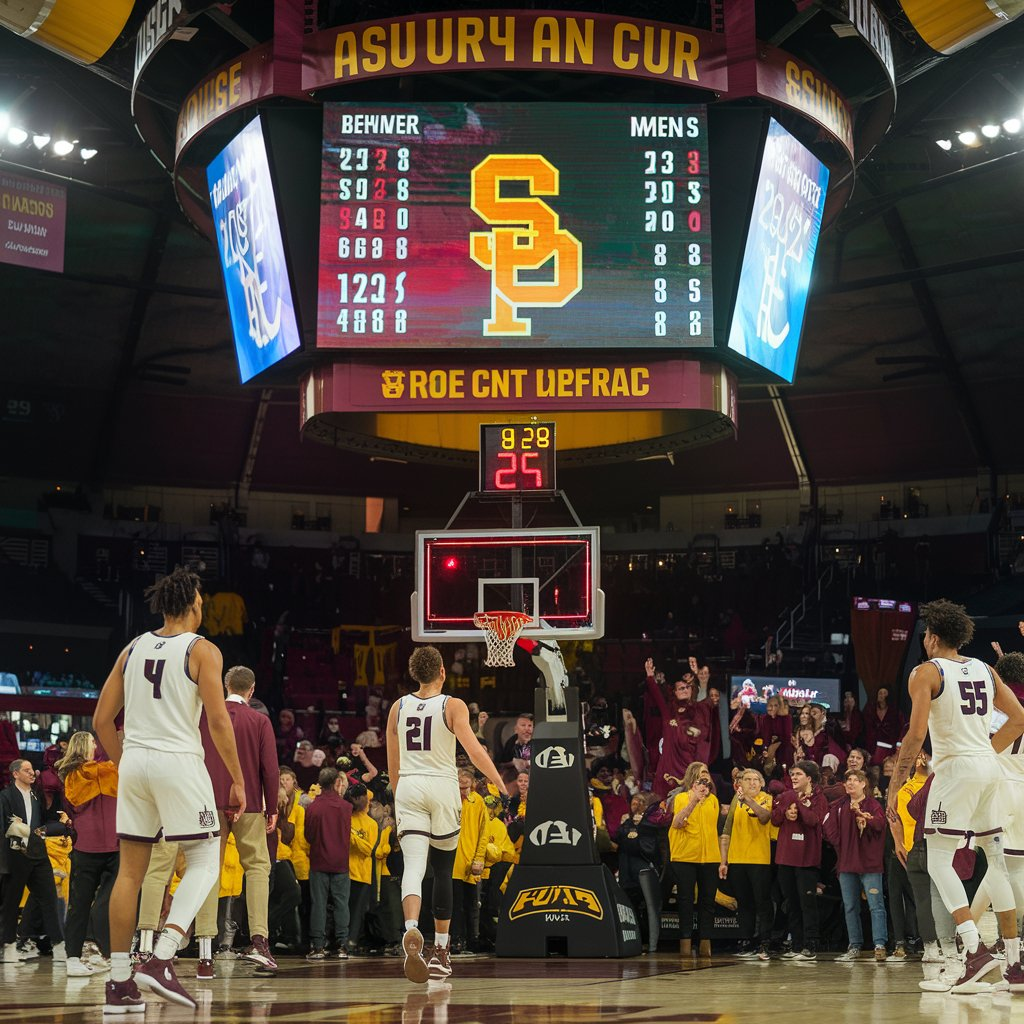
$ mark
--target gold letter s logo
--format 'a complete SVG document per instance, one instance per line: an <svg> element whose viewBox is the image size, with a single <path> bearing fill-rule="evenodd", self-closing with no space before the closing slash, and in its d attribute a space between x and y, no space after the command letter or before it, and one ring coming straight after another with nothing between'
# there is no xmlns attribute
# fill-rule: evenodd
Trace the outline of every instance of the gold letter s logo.
<svg viewBox="0 0 1024 1024"><path fill-rule="evenodd" d="M471 208L487 224L516 226L495 228L488 232L470 232L470 256L481 268L492 271L492 316L483 322L483 335L530 336L532 320L518 315L519 306L562 307L582 289L582 245L572 233L559 227L559 215L538 196L559 195L559 171L542 155L493 154L487 157L471 172ZM551 281L520 281L520 270L535 270L554 259ZM525 181L529 183L530 196L502 198L501 181Z"/></svg>

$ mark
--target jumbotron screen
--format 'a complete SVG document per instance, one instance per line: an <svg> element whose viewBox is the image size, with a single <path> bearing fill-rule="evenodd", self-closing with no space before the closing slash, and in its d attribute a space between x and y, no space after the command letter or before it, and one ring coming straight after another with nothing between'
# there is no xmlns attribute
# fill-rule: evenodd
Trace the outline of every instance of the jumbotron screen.
<svg viewBox="0 0 1024 1024"><path fill-rule="evenodd" d="M446 103L403 105L336 103L325 106L321 194L317 346L324 348L700 348L713 346L709 177L706 110L703 106L611 104Z"/></svg>

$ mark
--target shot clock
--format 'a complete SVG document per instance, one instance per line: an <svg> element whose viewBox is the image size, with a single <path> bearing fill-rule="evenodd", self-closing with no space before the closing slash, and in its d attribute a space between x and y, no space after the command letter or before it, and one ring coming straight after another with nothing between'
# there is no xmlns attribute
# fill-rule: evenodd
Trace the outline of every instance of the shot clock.
<svg viewBox="0 0 1024 1024"><path fill-rule="evenodd" d="M533 493L556 490L555 450L555 422L529 423L480 424L480 473L479 492L497 494Z"/></svg>
<svg viewBox="0 0 1024 1024"><path fill-rule="evenodd" d="M340 349L429 349L700 348L713 346L709 175L706 107L693 105L517 103L447 103L415 104L329 103L325 105L321 176L317 347Z"/></svg>

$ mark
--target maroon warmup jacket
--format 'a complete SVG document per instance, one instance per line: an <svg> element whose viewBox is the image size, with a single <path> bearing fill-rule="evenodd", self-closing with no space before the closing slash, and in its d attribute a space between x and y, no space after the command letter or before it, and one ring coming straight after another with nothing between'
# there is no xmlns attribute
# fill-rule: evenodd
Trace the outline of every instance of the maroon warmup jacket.
<svg viewBox="0 0 1024 1024"><path fill-rule="evenodd" d="M883 868L885 837L885 818L881 804L872 797L865 795L861 805L862 810L871 814L871 818L862 832L858 828L856 816L851 809L851 802L848 795L830 806L823 822L824 836L838 853L837 871L858 874L881 873Z"/></svg>
<svg viewBox="0 0 1024 1024"><path fill-rule="evenodd" d="M793 789L786 790L775 798L772 811L772 822L780 828L776 848L776 864L797 867L818 867L821 863L822 841L822 822L829 811L827 800L819 788L814 788L806 806ZM795 803L798 809L798 817L794 822L785 817L786 809Z"/></svg>
<svg viewBox="0 0 1024 1024"><path fill-rule="evenodd" d="M351 831L352 804L332 790L322 793L305 809L304 834L310 848L309 853L310 870L331 873L348 873Z"/></svg>
<svg viewBox="0 0 1024 1024"><path fill-rule="evenodd" d="M242 702L227 700L226 705L232 724L245 787L246 813L276 813L279 784L279 772L273 728L268 718ZM228 810L231 779L210 734L205 710L199 723L207 767L213 786L217 809L223 811Z"/></svg>

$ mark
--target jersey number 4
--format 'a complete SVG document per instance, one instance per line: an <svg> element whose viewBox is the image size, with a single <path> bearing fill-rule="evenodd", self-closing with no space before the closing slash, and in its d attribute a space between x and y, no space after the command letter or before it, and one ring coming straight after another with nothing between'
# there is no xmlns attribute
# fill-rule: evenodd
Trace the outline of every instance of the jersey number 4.
<svg viewBox="0 0 1024 1024"><path fill-rule="evenodd" d="M985 716L988 712L988 695L984 680L961 680L959 684L962 701L961 710L963 715L967 716L975 714Z"/></svg>
<svg viewBox="0 0 1024 1024"><path fill-rule="evenodd" d="M153 685L153 697L156 699L161 699L161 684L165 663L165 659L145 659L143 669L145 678Z"/></svg>
<svg viewBox="0 0 1024 1024"><path fill-rule="evenodd" d="M417 717L409 717L407 720L406 745L408 751L429 751L431 747L431 732L432 718L421 719Z"/></svg>

